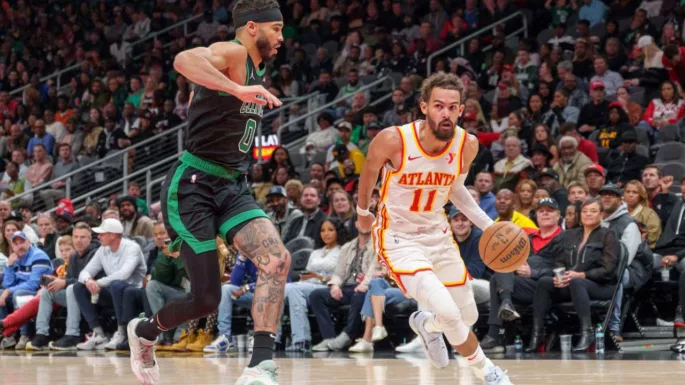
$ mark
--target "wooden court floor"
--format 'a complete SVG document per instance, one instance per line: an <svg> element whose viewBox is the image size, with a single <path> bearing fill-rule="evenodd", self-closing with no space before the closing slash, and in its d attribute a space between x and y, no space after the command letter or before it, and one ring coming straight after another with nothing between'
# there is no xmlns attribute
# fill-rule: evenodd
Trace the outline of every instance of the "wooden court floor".
<svg viewBox="0 0 685 385"><path fill-rule="evenodd" d="M329 384L352 385L362 384L385 385L481 384L471 374L464 360L459 358L453 360L448 368L441 370L433 368L421 354L402 356L395 358L376 358L366 355L324 354L308 358L283 357L278 359L280 384ZM685 383L685 358L671 357L667 359L597 360L593 356L556 359L550 357L533 359L495 359L496 363L508 370L513 383L517 385L551 384L556 385L587 384L643 384L648 385ZM85 385L89 384L106 385L133 385L138 384L130 371L128 355L119 353L39 353L5 353L0 355L0 384L15 385ZM248 361L246 356L208 356L188 354L184 355L164 356L159 354L163 385L204 385L233 384Z"/></svg>

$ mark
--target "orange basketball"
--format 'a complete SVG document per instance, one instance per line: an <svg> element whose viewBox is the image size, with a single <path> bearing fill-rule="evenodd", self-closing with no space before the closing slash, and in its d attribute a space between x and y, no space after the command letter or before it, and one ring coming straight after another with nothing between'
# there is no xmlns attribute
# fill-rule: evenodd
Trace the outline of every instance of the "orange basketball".
<svg viewBox="0 0 685 385"><path fill-rule="evenodd" d="M497 272L505 273L514 271L526 262L530 251L530 246L528 237L521 227L510 222L497 222L485 230L482 235L479 244L479 250L481 258L485 264L491 269Z"/></svg>

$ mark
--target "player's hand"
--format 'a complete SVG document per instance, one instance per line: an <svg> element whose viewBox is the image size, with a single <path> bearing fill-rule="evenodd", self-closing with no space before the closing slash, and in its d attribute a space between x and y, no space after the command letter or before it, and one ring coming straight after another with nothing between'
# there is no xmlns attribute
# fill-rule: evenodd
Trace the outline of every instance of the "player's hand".
<svg viewBox="0 0 685 385"><path fill-rule="evenodd" d="M341 288L337 285L331 285L330 288L330 294L333 299L337 301L339 301L342 299L343 295Z"/></svg>
<svg viewBox="0 0 685 385"><path fill-rule="evenodd" d="M275 96L267 90L261 85L253 85L251 86L241 86L235 96L239 98L241 101L246 102L255 103L261 105L267 105L270 109L281 106L282 102Z"/></svg>
<svg viewBox="0 0 685 385"><path fill-rule="evenodd" d="M359 293L363 293L367 292L368 288L369 287L365 284L359 284L355 287L354 291Z"/></svg>

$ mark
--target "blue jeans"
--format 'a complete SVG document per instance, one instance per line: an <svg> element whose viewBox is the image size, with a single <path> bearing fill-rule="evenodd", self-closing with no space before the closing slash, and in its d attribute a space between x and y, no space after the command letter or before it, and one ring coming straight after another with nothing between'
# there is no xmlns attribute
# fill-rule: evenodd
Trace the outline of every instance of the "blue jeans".
<svg viewBox="0 0 685 385"><path fill-rule="evenodd" d="M244 294L237 299L232 299L232 292L240 288L239 287L231 284L222 285L222 292L221 299L218 310L218 315L217 320L219 335L231 336L231 329L233 304L249 309L252 307L253 293L249 292Z"/></svg>
<svg viewBox="0 0 685 385"><path fill-rule="evenodd" d="M386 279L382 278L374 278L369 283L369 287L366 294L361 312L361 315L370 318L374 317L371 301L371 296L378 296L385 297L385 306L410 300L404 296L400 289L392 287Z"/></svg>
<svg viewBox="0 0 685 385"><path fill-rule="evenodd" d="M117 324L120 326L126 326L131 319L126 319L132 316L129 304L132 300L128 299L133 297L132 291L134 291L138 288L121 280L115 280L110 283L110 291L112 296L112 300L114 305L115 315L117 319Z"/></svg>
<svg viewBox="0 0 685 385"><path fill-rule="evenodd" d="M35 296L37 291L21 290L17 290L9 297L7 301L6 306L0 308L0 322L11 313L20 307L17 304L17 298L24 296ZM28 335L28 325L26 324L20 328L21 335Z"/></svg>
<svg viewBox="0 0 685 385"><path fill-rule="evenodd" d="M79 337L80 333L80 327L81 313L73 291L73 285L69 285L66 289L52 293L47 290L41 291L39 309L36 318L36 334L41 334L45 336L49 336L50 322L54 303L67 308L66 335L71 336Z"/></svg>
<svg viewBox="0 0 685 385"><path fill-rule="evenodd" d="M295 282L293 283L287 283L285 287L285 298L288 303L289 311L291 322L291 334L293 343L297 343L307 341L311 341L311 334L310 325L308 317L308 300L309 296L315 289L326 288L326 285L303 282Z"/></svg>
<svg viewBox="0 0 685 385"><path fill-rule="evenodd" d="M607 329L612 332L616 334L620 334L620 319L622 307L623 291L624 287L627 287L629 280L629 271L627 268L624 272L622 279L616 294L616 303L613 310Z"/></svg>

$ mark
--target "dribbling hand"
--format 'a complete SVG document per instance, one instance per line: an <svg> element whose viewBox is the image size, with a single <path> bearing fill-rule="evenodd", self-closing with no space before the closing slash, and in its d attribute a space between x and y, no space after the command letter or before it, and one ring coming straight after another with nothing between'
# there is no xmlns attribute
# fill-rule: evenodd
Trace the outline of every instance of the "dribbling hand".
<svg viewBox="0 0 685 385"><path fill-rule="evenodd" d="M239 98L241 101L246 102L255 103L260 105L267 106L271 109L282 105L282 102L275 96L267 90L263 86L259 85L254 85L250 86L241 86L235 96Z"/></svg>

